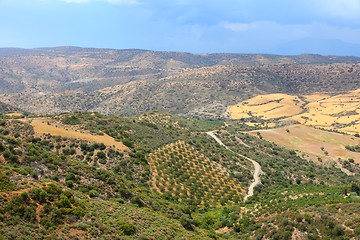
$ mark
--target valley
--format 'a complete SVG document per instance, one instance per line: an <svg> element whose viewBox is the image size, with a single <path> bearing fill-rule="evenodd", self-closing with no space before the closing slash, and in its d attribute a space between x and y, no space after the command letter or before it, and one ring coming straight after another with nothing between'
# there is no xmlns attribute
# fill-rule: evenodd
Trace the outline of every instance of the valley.
<svg viewBox="0 0 360 240"><path fill-rule="evenodd" d="M311 55L287 56L256 54L197 54L140 50L125 50L61 47L27 50L0 50L0 239L85 239L357 239L360 234L360 89L360 59L356 57L342 57Z"/></svg>
<svg viewBox="0 0 360 240"><path fill-rule="evenodd" d="M186 118L159 112L148 113L135 117L125 118L80 112L38 118L9 115L2 120L1 144L2 160L1 169L0 200L4 207L0 208L3 220L0 230L6 226L11 231L1 232L4 236L11 236L16 229L21 229L20 236L27 233L33 236L54 236L52 231L45 233L46 229L56 228L59 235L83 238L98 237L103 228L110 230L101 234L107 237L133 237L162 238L168 236L183 238L200 239L264 236L273 239L280 235L287 239L293 234L304 236L318 236L319 232L323 235L333 237L338 234L350 239L355 237L359 230L357 223L359 200L357 196L360 169L358 159L342 167L352 172L348 174L325 158L320 162L305 151L309 147L298 143L304 140L316 148L316 142L311 142L317 136L330 156L337 153L335 141L344 144L355 144L357 139L350 136L326 132L302 125L297 125L274 129L249 131L251 127L239 122L230 121L226 123ZM105 135L126 148L102 142ZM289 141L272 140L270 135L277 132L276 136L284 135ZM329 222L340 232L327 231ZM13 223L11 219L21 219L21 225ZM332 209L352 209L339 213ZM292 226L283 231L285 221ZM85 219L91 219L92 224L84 224ZM295 145L284 146L283 141ZM106 218L108 223L100 223Z"/></svg>

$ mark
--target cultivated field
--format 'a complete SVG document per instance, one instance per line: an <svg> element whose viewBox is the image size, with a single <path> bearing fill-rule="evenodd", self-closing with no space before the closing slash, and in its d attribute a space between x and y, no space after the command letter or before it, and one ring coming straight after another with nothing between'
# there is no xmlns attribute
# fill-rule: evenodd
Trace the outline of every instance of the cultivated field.
<svg viewBox="0 0 360 240"><path fill-rule="evenodd" d="M241 187L236 181L221 165L211 160L198 151L192 146L182 141L177 141L155 151L148 156L148 160L151 167L152 178L151 178L153 189L162 194L169 194L174 198L181 202L185 202L198 205L207 205L205 204L216 205L225 204L228 202L239 202L242 198L245 191Z"/></svg>
<svg viewBox="0 0 360 240"><path fill-rule="evenodd" d="M285 94L270 94L266 95L259 95L251 99L245 101L239 104L232 106L228 109L231 114L231 118L236 119L248 118L257 117L262 118L267 120L272 119L287 117L300 114L303 111L301 107L304 103L299 97Z"/></svg>
<svg viewBox="0 0 360 240"><path fill-rule="evenodd" d="M140 121L144 121L157 126L162 126L168 128L175 128L179 129L181 128L178 122L179 121L173 121L172 117L169 115L163 114L159 112L154 112L152 113L146 113L139 116L138 119Z"/></svg>
<svg viewBox="0 0 360 240"><path fill-rule="evenodd" d="M323 160L344 160L353 159L355 162L360 164L360 152L353 152L347 149L346 146L355 146L360 144L360 138L350 136L338 133L329 132L302 125L293 125L274 129L251 131L247 133L260 136L266 140L274 142L289 149L294 149L306 154L315 159L321 158Z"/></svg>
<svg viewBox="0 0 360 240"><path fill-rule="evenodd" d="M231 119L242 119L250 125L256 125L256 122L266 121L267 122L272 121L287 122L291 121L307 125L330 130L335 130L350 134L360 133L360 89L350 92L331 96L323 93L300 96L299 97L285 94L278 94L260 95L228 108Z"/></svg>
<svg viewBox="0 0 360 240"><path fill-rule="evenodd" d="M32 125L36 134L40 135L44 134L48 134L65 137L69 138L73 138L85 140L93 142L102 143L109 147L113 146L120 150L126 150L127 148L122 142L118 142L113 138L105 133L102 135L93 135L89 133L71 128L69 125L69 128L66 128L60 124L54 125L56 124L52 119L44 118L37 118L35 119L30 119L26 120Z"/></svg>

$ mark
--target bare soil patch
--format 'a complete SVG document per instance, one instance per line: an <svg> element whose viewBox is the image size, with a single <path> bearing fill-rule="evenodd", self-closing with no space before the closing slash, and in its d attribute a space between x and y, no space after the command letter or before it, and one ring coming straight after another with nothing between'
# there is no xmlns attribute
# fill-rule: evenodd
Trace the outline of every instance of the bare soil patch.
<svg viewBox="0 0 360 240"><path fill-rule="evenodd" d="M73 129L66 129L58 126L54 126L48 123L51 119L43 118L38 118L36 119L27 120L34 128L35 133L39 135L45 134L49 134L59 136L70 138L80 139L89 141L94 142L102 143L109 147L113 146L120 150L125 150L129 149L121 142L118 142L112 137L104 133L103 135L93 135L89 133L83 132Z"/></svg>

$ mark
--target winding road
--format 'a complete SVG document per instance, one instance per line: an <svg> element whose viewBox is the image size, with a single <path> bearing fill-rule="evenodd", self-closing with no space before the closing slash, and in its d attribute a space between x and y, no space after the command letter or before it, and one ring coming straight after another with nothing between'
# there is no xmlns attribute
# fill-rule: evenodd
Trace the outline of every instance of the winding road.
<svg viewBox="0 0 360 240"><path fill-rule="evenodd" d="M248 198L249 197L254 195L254 189L257 185L261 184L260 174L262 173L260 164L254 160L247 157L241 154L237 153L232 150L227 146L215 135L214 131L210 131L205 133L208 134L210 136L218 143L229 151L249 161L253 164L255 169L254 171L253 178L254 180L250 185L248 189L248 192L244 199L245 202Z"/></svg>

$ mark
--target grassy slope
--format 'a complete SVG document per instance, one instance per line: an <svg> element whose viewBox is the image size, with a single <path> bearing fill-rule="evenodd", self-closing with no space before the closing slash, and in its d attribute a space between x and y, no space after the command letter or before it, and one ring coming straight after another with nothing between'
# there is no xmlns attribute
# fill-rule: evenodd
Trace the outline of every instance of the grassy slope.
<svg viewBox="0 0 360 240"><path fill-rule="evenodd" d="M151 171L147 162L148 155L165 145L180 140L185 140L212 161L216 161L230 172L235 171L234 177L245 187L249 184L250 172L249 165L221 147L202 132L222 125L218 122L187 119L158 113L132 118L107 117L96 114L76 113L51 117L56 121L73 124L95 134L104 132L127 145L129 149L121 151L115 148L82 140L52 136L48 134L35 137L31 125L15 120L2 120L0 166L0 234L6 239L16 237L25 240L28 236L54 238L62 236L69 238L137 238L150 239L157 238L202 239L219 237L233 239L262 236L272 239L285 239L297 229L308 236L350 237L358 231L359 225L356 215L360 201L344 194L356 190L357 177L349 177L334 168L321 168L296 156L290 151L253 137L241 133L244 129L240 126L230 126L218 136L232 149L259 161L265 174L262 178L263 184L248 202L209 207L182 204L151 191L149 184ZM229 226L229 230L219 236L214 230ZM355 214L351 217L349 211L333 211L334 208L353 209ZM251 146L251 149L239 143L234 136ZM346 228L342 225L343 219L347 219ZM334 231L328 231L329 223ZM329 207L330 213L326 212Z"/></svg>

